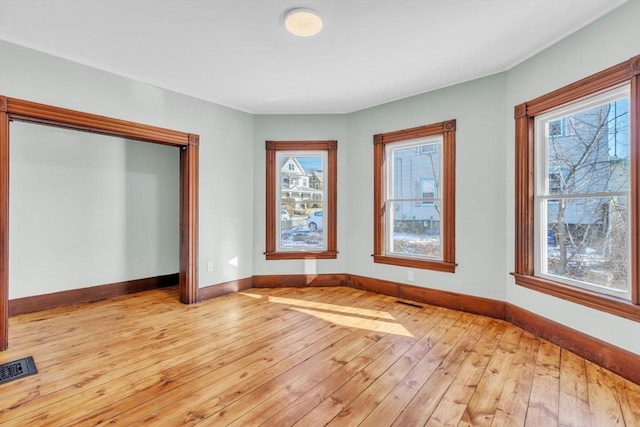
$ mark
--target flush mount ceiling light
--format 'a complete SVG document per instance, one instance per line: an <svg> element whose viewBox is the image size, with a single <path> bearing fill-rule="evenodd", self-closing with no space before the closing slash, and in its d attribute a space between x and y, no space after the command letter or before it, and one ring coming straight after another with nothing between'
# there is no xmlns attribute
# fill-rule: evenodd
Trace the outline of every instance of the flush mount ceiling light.
<svg viewBox="0 0 640 427"><path fill-rule="evenodd" d="M305 37L312 36L319 33L323 26L322 20L321 20L316 11L306 8L294 8L287 12L285 16L284 23L287 30L291 33L298 36Z"/></svg>

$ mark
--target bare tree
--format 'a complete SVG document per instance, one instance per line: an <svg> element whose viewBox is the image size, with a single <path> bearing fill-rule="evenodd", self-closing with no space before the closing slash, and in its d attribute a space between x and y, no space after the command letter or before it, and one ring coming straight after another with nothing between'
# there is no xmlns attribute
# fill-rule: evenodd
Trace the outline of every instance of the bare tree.
<svg viewBox="0 0 640 427"><path fill-rule="evenodd" d="M628 108L619 109L616 101L549 122L548 156L549 192L558 199L550 199L547 205L550 230L554 231L557 245L557 255L549 257L549 269L556 274L581 280L589 268L595 267L583 259L587 249L605 258L596 268L610 271L619 278L627 276L626 266L627 252L626 234L627 227L626 200L621 200L620 193L628 189L628 144L623 137L628 134Z"/></svg>

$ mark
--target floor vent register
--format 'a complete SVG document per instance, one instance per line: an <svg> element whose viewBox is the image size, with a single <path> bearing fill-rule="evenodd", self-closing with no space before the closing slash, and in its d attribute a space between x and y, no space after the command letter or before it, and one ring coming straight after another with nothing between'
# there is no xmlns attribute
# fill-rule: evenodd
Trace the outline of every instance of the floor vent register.
<svg viewBox="0 0 640 427"><path fill-rule="evenodd" d="M0 384L12 381L17 379L36 374L38 372L32 356L6 363L0 364Z"/></svg>

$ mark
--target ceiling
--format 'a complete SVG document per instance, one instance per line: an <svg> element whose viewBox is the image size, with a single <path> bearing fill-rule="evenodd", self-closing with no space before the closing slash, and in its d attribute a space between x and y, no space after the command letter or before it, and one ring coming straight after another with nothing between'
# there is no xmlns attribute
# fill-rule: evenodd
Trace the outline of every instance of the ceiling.
<svg viewBox="0 0 640 427"><path fill-rule="evenodd" d="M506 70L621 5L624 0L268 0L0 0L0 39L168 89L251 113L346 113ZM289 34L282 25L284 14L293 7L315 8L324 21L323 31L315 37L303 38Z"/></svg>

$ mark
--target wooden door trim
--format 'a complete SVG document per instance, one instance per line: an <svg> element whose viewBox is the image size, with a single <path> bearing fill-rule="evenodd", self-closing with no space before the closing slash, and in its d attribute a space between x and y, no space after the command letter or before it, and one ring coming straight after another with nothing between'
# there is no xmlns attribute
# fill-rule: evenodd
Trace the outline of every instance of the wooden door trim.
<svg viewBox="0 0 640 427"><path fill-rule="evenodd" d="M183 303L190 304L198 301L197 265L198 209L198 189L199 139L198 135L63 108L4 96L0 96L0 322L0 350L8 349L9 245L9 156L10 140L9 123L13 120L54 126L79 131L102 134L157 144L180 147L180 234L179 289L180 299Z"/></svg>

